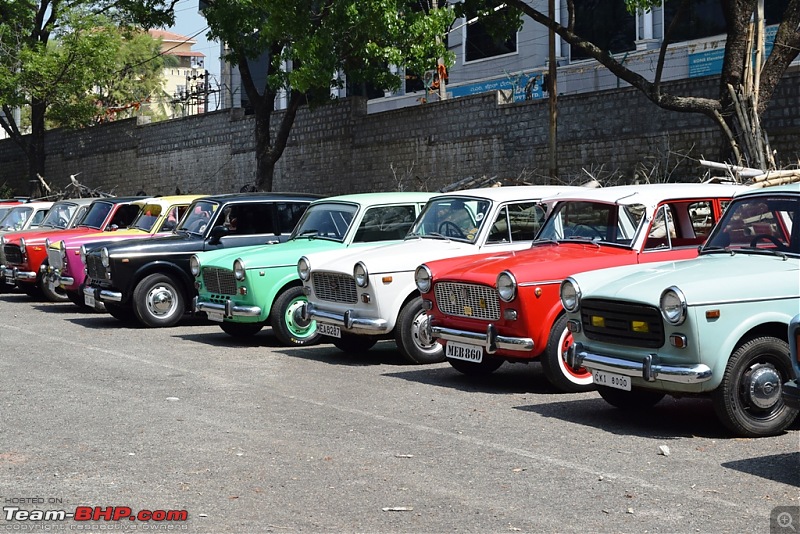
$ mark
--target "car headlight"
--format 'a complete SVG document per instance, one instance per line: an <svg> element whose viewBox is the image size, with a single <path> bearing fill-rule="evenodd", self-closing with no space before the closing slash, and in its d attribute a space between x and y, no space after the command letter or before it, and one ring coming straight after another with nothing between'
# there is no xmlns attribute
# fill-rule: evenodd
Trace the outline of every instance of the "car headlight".
<svg viewBox="0 0 800 534"><path fill-rule="evenodd" d="M660 298L660 307L661 313L665 321L674 326L682 325L686 318L687 306L685 297L681 291L676 287L672 286L663 291Z"/></svg>
<svg viewBox="0 0 800 534"><path fill-rule="evenodd" d="M200 274L200 261L196 255L192 255L189 261L190 271L193 276L196 277Z"/></svg>
<svg viewBox="0 0 800 534"><path fill-rule="evenodd" d="M80 257L81 261L85 266L86 262L86 254L87 250L85 245L81 245L80 250Z"/></svg>
<svg viewBox="0 0 800 534"><path fill-rule="evenodd" d="M26 252L26 247L25 240L24 238L20 238L19 245L21 254L25 254Z"/></svg>
<svg viewBox="0 0 800 534"><path fill-rule="evenodd" d="M415 279L416 285L418 289L421 293L426 293L431 290L432 280L432 275L430 270L425 264L418 266L415 272Z"/></svg>
<svg viewBox="0 0 800 534"><path fill-rule="evenodd" d="M103 266L103 267L108 268L110 264L109 257L109 253L106 247L103 247L100 252L101 262Z"/></svg>
<svg viewBox="0 0 800 534"><path fill-rule="evenodd" d="M369 284L369 278L367 269L363 262L359 262L354 266L353 274L355 282L358 287L366 288Z"/></svg>
<svg viewBox="0 0 800 534"><path fill-rule="evenodd" d="M245 267L244 263L241 258L237 258L234 262L233 266L234 276L237 281L241 281L245 280L246 276Z"/></svg>
<svg viewBox="0 0 800 534"><path fill-rule="evenodd" d="M303 281L308 281L310 277L311 268L310 263L307 257L303 256L298 262L297 270L299 278Z"/></svg>
<svg viewBox="0 0 800 534"><path fill-rule="evenodd" d="M499 296L503 301L508 302L512 301L516 297L517 283L513 275L508 271L503 271L498 276L496 282L496 286Z"/></svg>
<svg viewBox="0 0 800 534"><path fill-rule="evenodd" d="M581 292L578 283L572 278L568 277L561 283L560 290L560 296L562 305L567 312L575 312L580 308Z"/></svg>
<svg viewBox="0 0 800 534"><path fill-rule="evenodd" d="M50 245L50 240L48 236L45 241L45 249L49 249Z"/></svg>

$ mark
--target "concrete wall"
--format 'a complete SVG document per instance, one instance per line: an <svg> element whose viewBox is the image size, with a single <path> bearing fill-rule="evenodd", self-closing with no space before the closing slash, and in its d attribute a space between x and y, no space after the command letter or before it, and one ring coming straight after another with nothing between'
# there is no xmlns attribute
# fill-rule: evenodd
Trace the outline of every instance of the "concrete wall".
<svg viewBox="0 0 800 534"><path fill-rule="evenodd" d="M348 99L314 110L300 109L286 152L276 168L274 190L328 194L403 189L435 190L466 177L496 176L500 179L545 183L548 170L548 102L538 100L498 106L496 94L485 94L369 115L364 99ZM47 134L46 180L56 188L64 188L73 173L86 185L125 195L143 190L149 194L194 193L234 192L254 180L253 120L237 109L140 126L133 119L78 131L52 131ZM588 179L586 170L607 179L670 175L673 181L695 181L702 172L695 161L701 158L716 159L720 134L710 120L699 115L662 111L630 87L603 92L559 97L558 127L559 170L565 182ZM782 81L763 122L783 166L800 161L800 73L794 72ZM5 183L26 193L25 163L12 140L0 140L0 187ZM694 80L672 83L668 89L679 93L714 94L713 80Z"/></svg>

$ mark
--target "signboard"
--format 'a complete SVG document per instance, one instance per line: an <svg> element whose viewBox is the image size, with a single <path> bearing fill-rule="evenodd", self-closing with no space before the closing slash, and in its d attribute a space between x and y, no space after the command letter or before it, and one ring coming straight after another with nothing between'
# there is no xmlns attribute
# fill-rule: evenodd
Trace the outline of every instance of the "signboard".
<svg viewBox="0 0 800 534"><path fill-rule="evenodd" d="M447 88L448 96L455 98L493 91L504 90L513 90L514 101L519 102L528 99L541 99L545 97L542 89L543 73L536 74L523 74L518 77L487 81Z"/></svg>
<svg viewBox="0 0 800 534"><path fill-rule="evenodd" d="M688 77L691 78L719 74L721 73L725 49L725 41L719 41L705 45L709 48L697 52L688 54ZM769 56L773 47L778 25L772 25L765 28L765 34L764 59Z"/></svg>

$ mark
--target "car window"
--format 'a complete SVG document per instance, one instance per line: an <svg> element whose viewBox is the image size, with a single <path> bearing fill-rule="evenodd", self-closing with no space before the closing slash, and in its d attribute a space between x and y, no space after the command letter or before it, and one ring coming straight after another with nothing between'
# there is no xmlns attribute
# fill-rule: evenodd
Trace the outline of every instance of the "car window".
<svg viewBox="0 0 800 534"><path fill-rule="evenodd" d="M146 204L141 210L133 223L132 223L131 227L147 232L150 232L161 214L162 206L157 204Z"/></svg>
<svg viewBox="0 0 800 534"><path fill-rule="evenodd" d="M799 252L800 248L799 238L791 239L794 221L800 212L800 199L788 197L765 197L757 196L732 202L706 244L706 248L729 248L744 251L762 249L778 250L784 252Z"/></svg>
<svg viewBox="0 0 800 534"><path fill-rule="evenodd" d="M354 242L371 242L383 240L402 239L407 233L415 219L415 205L378 206L369 208L365 213L354 238Z"/></svg>
<svg viewBox="0 0 800 534"><path fill-rule="evenodd" d="M105 220L112 209L112 205L106 202L95 202L90 205L88 210L82 218L80 225L97 229L101 229Z"/></svg>
<svg viewBox="0 0 800 534"><path fill-rule="evenodd" d="M31 226L37 226L41 225L41 224L45 218L48 212L47 210L38 210L33 216L31 222Z"/></svg>
<svg viewBox="0 0 800 534"><path fill-rule="evenodd" d="M133 222L141 211L142 207L140 205L128 204L119 207L112 217L110 222L110 226L115 226L118 228L128 228Z"/></svg>
<svg viewBox="0 0 800 534"><path fill-rule="evenodd" d="M491 207L491 203L486 200L462 197L437 197L429 202L412 229L413 234L421 236L445 237L470 242L474 242Z"/></svg>
<svg viewBox="0 0 800 534"><path fill-rule="evenodd" d="M219 205L213 202L202 200L198 200L190 206L189 213L183 218L178 226L177 230L182 230L197 234L204 234L211 220L211 219L218 209Z"/></svg>
<svg viewBox="0 0 800 534"><path fill-rule="evenodd" d="M228 235L276 234L273 216L273 208L274 204L269 202L259 202L257 203L240 203L230 204L224 207L216 225L222 224L228 228Z"/></svg>
<svg viewBox="0 0 800 534"><path fill-rule="evenodd" d="M524 241L532 241L538 232L545 218L545 210L538 202L522 202L507 205L501 209L491 228L488 238L486 243L506 243Z"/></svg>
<svg viewBox="0 0 800 534"><path fill-rule="evenodd" d="M276 213L277 215L280 234L291 234L307 209L308 209L309 203L285 202L280 202L275 204Z"/></svg>
<svg viewBox="0 0 800 534"><path fill-rule="evenodd" d="M635 234L643 222L645 210L640 205L620 205L600 202L580 201L565 201L558 204L538 235L536 239L545 240L593 240L629 246Z"/></svg>

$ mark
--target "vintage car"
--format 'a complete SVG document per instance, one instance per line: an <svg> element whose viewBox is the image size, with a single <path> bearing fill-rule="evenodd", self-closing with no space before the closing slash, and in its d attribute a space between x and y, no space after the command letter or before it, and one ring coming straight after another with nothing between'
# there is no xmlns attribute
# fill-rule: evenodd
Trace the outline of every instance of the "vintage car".
<svg viewBox="0 0 800 534"><path fill-rule="evenodd" d="M141 211L129 228L111 233L102 232L53 241L47 241L48 266L47 271L47 279L52 293L56 293L56 288L60 288L75 305L85 307L83 287L86 276L81 251L123 240L144 238L154 235L168 235L175 229L191 202L203 195L177 195L144 199L136 203L141 203Z"/></svg>
<svg viewBox="0 0 800 534"><path fill-rule="evenodd" d="M418 364L440 362L444 359L442 347L428 336L427 317L414 282L414 270L422 262L435 259L476 254L489 251L498 252L528 248L546 216L547 205L542 199L555 196L575 188L554 186L513 186L475 189L442 194L431 199L403 242L346 254L324 252L302 257L298 263L298 273L303 283L308 301L301 309L304 319L317 321L317 331L329 337L334 345L343 351L366 351L381 339L393 337L404 357L410 362Z"/></svg>
<svg viewBox="0 0 800 534"><path fill-rule="evenodd" d="M101 231L114 231L120 228L127 228L137 216L142 206L132 204L144 197L113 197L109 198L94 199L80 223L76 227L61 229L52 229L48 228L28 233L10 233L3 236L4 274L7 284L14 283L27 294L38 297L43 295L50 301L66 301L67 297L60 290L52 291L46 279L45 273L47 266L47 240L59 240Z"/></svg>
<svg viewBox="0 0 800 534"><path fill-rule="evenodd" d="M192 311L192 303L196 292L189 264L191 256L202 251L287 241L293 229L311 202L318 199L320 195L285 193L239 193L211 196L195 200L173 234L140 240L113 243L86 251L85 260L88 278L83 291L86 305L94 308L96 301L104 303L107 312L121 321L136 321L147 327L166 327L175 325L188 312Z"/></svg>
<svg viewBox="0 0 800 534"><path fill-rule="evenodd" d="M432 193L412 192L385 192L346 195L327 198L312 203L286 243L273 245L249 247L241 249L203 252L191 260L198 290L195 311L205 311L208 318L219 323L222 330L233 336L248 336L257 333L265 324L269 324L278 340L288 346L311 345L319 340L315 322L302 320L300 307L306 300L296 269L298 258L312 251L337 251L341 253L402 240Z"/></svg>
<svg viewBox="0 0 800 534"><path fill-rule="evenodd" d="M790 321L788 332L789 354L792 365L792 379L783 385L782 396L784 403L791 408L800 410L800 313Z"/></svg>
<svg viewBox="0 0 800 534"><path fill-rule="evenodd" d="M566 277L577 272L605 267L680 259L694 257L727 203L743 186L728 184L658 184L619 186L599 189L582 189L560 195L557 203L532 246L525 250L481 255L464 259L454 258L425 263L417 269L416 283L429 314L430 336L444 344L447 360L457 371L473 375L492 373L505 361L526 363L539 361L549 382L562 391L573 392L592 388L592 375L584 370L573 371L566 366L564 355L572 340L566 329L566 318L559 299L559 284Z"/></svg>
<svg viewBox="0 0 800 534"><path fill-rule="evenodd" d="M734 198L695 259L644 266L621 267L577 274L563 281L560 291L574 345L568 350L568 364L574 369L590 370L601 397L614 406L629 410L645 410L668 394L674 396L709 395L719 420L736 435L752 437L778 434L791 424L799 412L782 401L781 386L791 378L792 367L787 340L788 325L800 308L800 199L800 184L750 190Z"/></svg>
<svg viewBox="0 0 800 534"><path fill-rule="evenodd" d="M48 201L46 202L35 201L14 206L0 220L0 235L32 228L38 228L42 223L53 203Z"/></svg>
<svg viewBox="0 0 800 534"><path fill-rule="evenodd" d="M38 228L30 228L18 232L14 232L15 235L24 235L39 231L43 229L52 229L54 230L74 227L79 223L94 198L84 198L82 199L72 199L56 201L48 212ZM6 291L13 287L13 282L8 285L4 276L5 262L3 250L4 241L4 237L0 235L0 291Z"/></svg>

